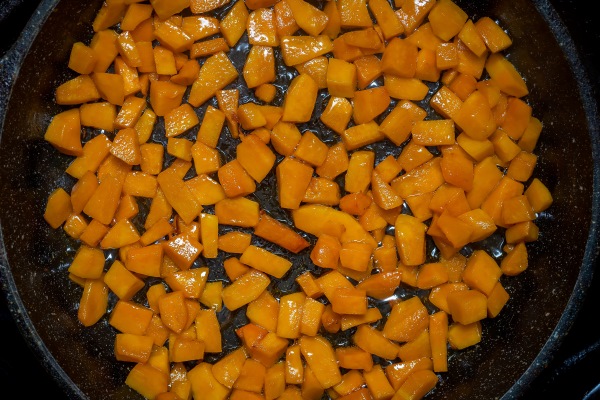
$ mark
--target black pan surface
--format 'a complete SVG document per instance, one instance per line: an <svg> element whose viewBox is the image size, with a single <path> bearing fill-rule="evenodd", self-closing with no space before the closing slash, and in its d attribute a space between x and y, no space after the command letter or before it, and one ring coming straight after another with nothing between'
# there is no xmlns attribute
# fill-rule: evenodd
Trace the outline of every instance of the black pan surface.
<svg viewBox="0 0 600 400"><path fill-rule="evenodd" d="M553 207L537 219L542 237L530 248L531 266L520 277L503 281L512 298L501 316L484 324L484 342L452 358L449 373L445 374L431 398L515 398L520 396L547 364L567 333L580 308L591 280L597 249L596 225L598 210L598 126L597 108L586 76L580 65L574 45L552 7L545 2L482 1L476 5L459 3L472 17L488 15L498 19L515 40L508 56L527 78L531 93L528 100L545 126L538 150L540 162L535 173L552 189L555 200ZM64 64L73 41L87 41L91 34L89 24L98 7L97 0L92 6L75 1L43 1L14 49L3 61L2 115L4 120L0 145L0 221L2 229L1 275L9 306L25 338L68 396L74 398L135 398L135 394L122 384L130 366L115 361L112 352L113 331L105 321L92 328L83 329L76 320L76 307L80 294L78 287L68 280L65 269L76 248L75 243L65 243L63 232L50 230L40 216L48 194L57 186L69 187L72 183L63 173L70 159L59 155L41 138L51 117L61 109L52 102L54 88L69 76Z"/></svg>

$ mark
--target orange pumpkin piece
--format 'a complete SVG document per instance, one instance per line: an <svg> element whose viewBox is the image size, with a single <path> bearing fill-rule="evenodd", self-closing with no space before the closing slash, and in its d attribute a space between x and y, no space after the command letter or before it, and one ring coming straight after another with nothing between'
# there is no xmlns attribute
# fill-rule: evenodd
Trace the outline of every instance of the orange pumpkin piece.
<svg viewBox="0 0 600 400"><path fill-rule="evenodd" d="M441 263L424 263L420 268L418 272L417 281L417 286L421 289L431 289L434 287L444 283L448 281L448 272L445 266Z"/></svg>
<svg viewBox="0 0 600 400"><path fill-rule="evenodd" d="M279 245L286 249L295 253L298 253L309 245L308 241L294 231L288 226L276 219L270 216L265 212L261 210L259 222L254 228L254 234Z"/></svg>
<svg viewBox="0 0 600 400"><path fill-rule="evenodd" d="M144 281L127 269L123 263L118 260L115 260L106 273L103 278L104 282L111 291L117 295L120 299L129 300L140 290L144 287Z"/></svg>
<svg viewBox="0 0 600 400"><path fill-rule="evenodd" d="M225 52L221 51L212 55L205 60L201 68L197 78L192 85L188 100L191 105L195 107L199 107L216 94L217 91L222 89L238 77L238 73Z"/></svg>
<svg viewBox="0 0 600 400"><path fill-rule="evenodd" d="M471 233L470 242L475 242L480 241L488 237L497 230L497 228L492 218L484 211L480 207L475 209L471 210L457 216L458 219L465 222L471 226Z"/></svg>
<svg viewBox="0 0 600 400"><path fill-rule="evenodd" d="M265 398L271 400L283 396L286 389L285 374L285 365L283 361L281 361L266 369L266 375L265 373L264 392ZM291 388L292 386L288 386Z"/></svg>
<svg viewBox="0 0 600 400"><path fill-rule="evenodd" d="M57 114L53 117L44 134L44 139L52 145L56 149L62 153L73 156L79 156L83 155L83 149L81 135L81 123L80 114L78 109L71 109Z"/></svg>
<svg viewBox="0 0 600 400"><path fill-rule="evenodd" d="M269 367L276 363L282 356L285 352L289 344L289 340L281 337L273 332L269 332L258 341L250 351L251 358L258 360L264 367Z"/></svg>
<svg viewBox="0 0 600 400"><path fill-rule="evenodd" d="M318 90L318 85L308 74L301 74L293 78L285 95L283 106L283 114L281 120L287 122L293 122L297 123L309 121L312 115Z"/></svg>
<svg viewBox="0 0 600 400"><path fill-rule="evenodd" d="M338 288L334 293L331 302L333 309L333 311L339 314L359 314L357 315L365 314L367 310L367 304L366 291L362 289L352 288Z"/></svg>
<svg viewBox="0 0 600 400"><path fill-rule="evenodd" d="M329 179L320 177L312 177L301 202L315 204L321 204L331 206L339 205L340 195L340 188L338 183Z"/></svg>
<svg viewBox="0 0 600 400"><path fill-rule="evenodd" d="M357 288L365 290L368 296L380 299L384 299L390 296L400 284L401 278L399 271L387 271L372 275L358 283Z"/></svg>
<svg viewBox="0 0 600 400"><path fill-rule="evenodd" d="M188 0L189 6L193 14L202 14L216 9L228 3L228 0L212 0L208 1Z"/></svg>
<svg viewBox="0 0 600 400"><path fill-rule="evenodd" d="M341 250L341 244L336 237L325 234L322 234L317 240L310 254L311 259L314 264L320 267L333 269L337 268L339 261L339 254Z"/></svg>
<svg viewBox="0 0 600 400"><path fill-rule="evenodd" d="M114 121L117 114L115 105L108 102L95 102L97 103L82 104L79 108L81 125L109 131L114 131Z"/></svg>
<svg viewBox="0 0 600 400"><path fill-rule="evenodd" d="M188 311L186 306L184 293L180 291L174 291L161 296L158 300L158 306L161 318L164 325L176 333L181 333L186 328L188 316Z"/></svg>
<svg viewBox="0 0 600 400"><path fill-rule="evenodd" d="M101 277L97 279L86 279L83 287L83 291L79 302L77 316L78 314L78 320L86 327L94 325L97 322L106 314L108 307L109 290Z"/></svg>
<svg viewBox="0 0 600 400"><path fill-rule="evenodd" d="M299 73L302 74L304 73L310 75L315 81L320 89L323 89L327 87L327 72L329 61L327 57L323 56L319 56L300 64L294 66Z"/></svg>
<svg viewBox="0 0 600 400"><path fill-rule="evenodd" d="M167 76L173 76L177 74L177 65L174 53L170 49L163 46L158 45L153 47L152 56L156 73Z"/></svg>
<svg viewBox="0 0 600 400"><path fill-rule="evenodd" d="M298 209L313 175L313 168L310 166L294 158L286 157L276 166L276 171L279 199L280 207L290 209Z"/></svg>
<svg viewBox="0 0 600 400"><path fill-rule="evenodd" d="M179 268L187 270L200 255L204 246L185 232L180 234L172 237L168 240L162 243L163 249L166 255L176 263Z"/></svg>
<svg viewBox="0 0 600 400"><path fill-rule="evenodd" d="M212 372L216 380L226 387L231 388L239 376L246 359L247 359L247 355L242 347L241 347L230 352L218 361L213 364L212 368Z"/></svg>
<svg viewBox="0 0 600 400"><path fill-rule="evenodd" d="M485 68L490 75L490 80L502 90L506 94L520 98L528 94L529 91L525 82L513 64L500 53L494 53L488 57L485 63Z"/></svg>
<svg viewBox="0 0 600 400"><path fill-rule="evenodd" d="M116 40L118 35L114 30L103 28L95 32L90 42L90 47L94 52L96 56L96 62L94 68L94 72L105 72L113 62L118 53L118 50L116 44Z"/></svg>
<svg viewBox="0 0 600 400"><path fill-rule="evenodd" d="M84 207L83 212L90 217L96 219L101 223L108 226L110 224L117 209L122 189L122 182L112 176L108 176L100 182L89 199Z"/></svg>
<svg viewBox="0 0 600 400"><path fill-rule="evenodd" d="M239 308L257 298L264 290L270 282L270 278L265 274L257 270L252 269L247 272L238 278L231 284L224 288L222 293L224 306L232 311Z"/></svg>
<svg viewBox="0 0 600 400"><path fill-rule="evenodd" d="M395 359L398 353L399 345L385 337L382 332L367 324L360 324L352 338L353 342L359 347L365 351L377 356L388 359Z"/></svg>
<svg viewBox="0 0 600 400"><path fill-rule="evenodd" d="M302 290L306 295L307 297L312 298L317 298L324 294L323 293L320 288L316 280L316 279L310 271L306 271L297 277L295 281L299 284ZM305 309L307 308L305 302Z"/></svg>
<svg viewBox="0 0 600 400"><path fill-rule="evenodd" d="M356 327L362 324L370 324L378 321L382 319L383 317L379 309L371 307L366 309L368 310L363 314L349 314L341 315L340 322L340 327L343 332L354 327Z"/></svg>
<svg viewBox="0 0 600 400"><path fill-rule="evenodd" d="M519 242L505 255L501 261L500 266L502 273L509 276L515 276L527 269L528 265L528 256L527 249L524 242Z"/></svg>
<svg viewBox="0 0 600 400"><path fill-rule="evenodd" d="M364 272L368 270L370 263L373 248L370 243L352 242L344 242L340 250L340 263L342 267L355 271L359 271Z"/></svg>
<svg viewBox="0 0 600 400"><path fill-rule="evenodd" d="M432 370L433 367L431 358L427 357L412 360L391 364L385 367L385 372L394 390L398 390L411 374L414 372L422 370Z"/></svg>
<svg viewBox="0 0 600 400"><path fill-rule="evenodd" d="M150 86L150 103L157 116L164 116L174 109L180 106L182 102L183 96L186 90L186 86L179 85L169 81L162 81L158 80L156 81L151 81Z"/></svg>
<svg viewBox="0 0 600 400"><path fill-rule="evenodd" d="M178 290L183 291L186 298L198 299L202 296L208 277L208 267L201 267L185 270L181 270L163 274L163 278L165 282L174 292Z"/></svg>
<svg viewBox="0 0 600 400"><path fill-rule="evenodd" d="M231 257L226 259L223 263L224 268L225 272L232 282L239 277L243 275L250 270L250 267L240 262L238 258L234 257Z"/></svg>
<svg viewBox="0 0 600 400"><path fill-rule="evenodd" d="M463 103L459 96L446 86L442 86L430 99L430 104L433 109L445 118L454 118L455 116L461 108Z"/></svg>
<svg viewBox="0 0 600 400"><path fill-rule="evenodd" d="M155 26L154 33L155 37L161 44L175 53L180 53L189 50L193 42L192 38L188 36L186 32L182 30L180 24L174 24L169 21L166 21Z"/></svg>
<svg viewBox="0 0 600 400"><path fill-rule="evenodd" d="M242 36L246 30L247 21L249 17L249 12L245 2L241 3L236 2L221 20L219 25L221 33L230 47L234 46Z"/></svg>
<svg viewBox="0 0 600 400"><path fill-rule="evenodd" d="M487 317L487 298L485 294L473 289L469 289L462 291L455 291L448 293L447 299L449 310L453 320L463 325L467 325L481 320Z"/></svg>
<svg viewBox="0 0 600 400"><path fill-rule="evenodd" d="M183 362L195 360L202 360L204 357L204 343L194 338L194 337L184 332L180 334L171 333L169 336L169 359L175 362Z"/></svg>
<svg viewBox="0 0 600 400"><path fill-rule="evenodd" d="M198 203L193 195L182 179L174 175L174 173L168 170L163 170L157 177L157 181L159 186L170 204L184 220L184 222L189 223L199 215L202 206Z"/></svg>
<svg viewBox="0 0 600 400"><path fill-rule="evenodd" d="M82 42L75 42L72 46L67 67L80 74L89 74L93 72L97 60L95 51L87 46Z"/></svg>
<svg viewBox="0 0 600 400"><path fill-rule="evenodd" d="M342 377L342 381L333 387L333 392L341 396L346 400L356 398L356 399L360 398L368 393L368 389L364 387L364 380L362 375L360 371L356 370L352 370L345 373Z"/></svg>
<svg viewBox="0 0 600 400"><path fill-rule="evenodd" d="M140 335L144 334L152 318L153 313L152 310L132 301L126 300L118 300L111 313L109 319L109 324L119 331L124 333L128 333Z"/></svg>
<svg viewBox="0 0 600 400"><path fill-rule="evenodd" d="M426 120L414 122L411 130L412 136L412 141L416 144L427 146L437 146L450 145L454 144L455 139L454 134L455 129L453 120L448 119L442 119L438 120Z"/></svg>
<svg viewBox="0 0 600 400"><path fill-rule="evenodd" d="M442 152L442 160L440 165L442 169L442 174L447 183L460 187L468 192L473 187L473 161L469 155L464 152L460 146L454 144L449 146L444 146L441 148Z"/></svg>
<svg viewBox="0 0 600 400"><path fill-rule="evenodd" d="M458 349L460 350L476 344L481 341L482 333L481 321L478 321L467 325L465 325L458 323L453 323L449 326L448 333L448 342L453 349Z"/></svg>
<svg viewBox="0 0 600 400"><path fill-rule="evenodd" d="M504 224L509 225L521 222L530 221L535 219L535 213L528 200L526 195L519 195L507 199L503 202L502 209L502 219Z"/></svg>
<svg viewBox="0 0 600 400"><path fill-rule="evenodd" d="M251 239L251 235L243 232L231 231L219 236L218 241L218 248L223 251L231 253L241 253L250 245Z"/></svg>
<svg viewBox="0 0 600 400"><path fill-rule="evenodd" d="M62 105L73 105L93 102L100 99L100 95L92 79L89 75L85 74L76 77L63 83L56 89L55 98L56 103Z"/></svg>
<svg viewBox="0 0 600 400"><path fill-rule="evenodd" d="M553 202L553 198L550 191L546 185L538 178L534 178L527 188L524 193L527 197L529 202L533 208L536 213L544 212Z"/></svg>
<svg viewBox="0 0 600 400"><path fill-rule="evenodd" d="M150 245L132 248L128 250L127 255L124 262L127 269L135 273L144 275L145 276L150 276L157 277L161 276L161 267L163 260L163 249L162 244L159 243Z"/></svg>
<svg viewBox="0 0 600 400"><path fill-rule="evenodd" d="M371 121L384 112L389 106L391 99L385 87L376 87L368 89L356 91L353 97L353 119L356 124L362 124Z"/></svg>
<svg viewBox="0 0 600 400"><path fill-rule="evenodd" d="M248 135L243 137L242 141L236 147L236 157L239 163L252 178L257 182L261 182L271 170L275 163L276 156L270 148L256 135Z"/></svg>
<svg viewBox="0 0 600 400"><path fill-rule="evenodd" d="M155 196L158 185L155 176L139 171L130 171L126 176L123 186L123 190L125 194L133 196L152 198Z"/></svg>
<svg viewBox="0 0 600 400"><path fill-rule="evenodd" d="M320 336L311 337L307 336L303 336L299 339L299 343L302 354L308 365L313 372L318 381L324 389L331 387L337 384L342 380L342 376L338 366L334 350L328 340Z"/></svg>
<svg viewBox="0 0 600 400"><path fill-rule="evenodd" d="M253 245L249 245L244 251L240 257L241 262L260 271L264 272L277 278L282 278L288 271L292 264L290 261L278 255L260 247Z"/></svg>
<svg viewBox="0 0 600 400"><path fill-rule="evenodd" d="M73 210L71 202L71 197L63 188L57 188L49 195L43 216L45 221L54 229L59 228L67 219Z"/></svg>
<svg viewBox="0 0 600 400"><path fill-rule="evenodd" d="M300 337L300 323L302 319L302 312L306 296L303 292L294 292L281 297L279 301L279 311L277 321L277 326L276 330L277 336L284 338L293 339Z"/></svg>
<svg viewBox="0 0 600 400"><path fill-rule="evenodd" d="M220 156L217 150L207 145L200 141L196 141L192 145L190 150L195 169L197 174L206 174L218 171L221 166Z"/></svg>
<svg viewBox="0 0 600 400"><path fill-rule="evenodd" d="M318 286L310 290L304 290L307 285L305 284L302 289L308 294L303 305L300 332L303 335L312 336L316 336L321 328L323 316L325 312L326 306L322 303L310 297L308 293L315 297L319 297L322 293L318 287Z"/></svg>
<svg viewBox="0 0 600 400"><path fill-rule="evenodd" d="M270 47L279 45L279 38L276 31L276 26L274 18L275 10L271 7L258 7L256 8L252 8L246 23L246 30L248 34L248 41L251 46L266 46Z"/></svg>
<svg viewBox="0 0 600 400"><path fill-rule="evenodd" d="M416 371L409 375L404 384L400 387L392 399L396 400L401 399L418 399L422 398L435 387L439 379L437 375L433 371L427 369Z"/></svg>
<svg viewBox="0 0 600 400"><path fill-rule="evenodd" d="M529 180L533 174L538 159L537 155L525 151L521 151L511 160L507 170L507 175L516 180L521 182L525 182Z"/></svg>
<svg viewBox="0 0 600 400"><path fill-rule="evenodd" d="M384 38L387 40L404 33L404 27L398 17L389 3L379 0L369 1L369 7L382 31Z"/></svg>
<svg viewBox="0 0 600 400"><path fill-rule="evenodd" d="M368 11L366 0L343 0L338 4L338 8L340 17L340 25L344 28L356 28L372 26L373 22Z"/></svg>
<svg viewBox="0 0 600 400"><path fill-rule="evenodd" d="M193 368L188 371L187 377L191 383L192 393L194 397L204 397L219 399L224 399L228 397L231 390L219 382L212 373L212 365L206 362L201 362L196 364Z"/></svg>
<svg viewBox="0 0 600 400"><path fill-rule="evenodd" d="M289 347L286 351L285 360L285 379L287 384L301 384L304 380L304 368L303 363L301 358L301 354L299 345L294 345Z"/></svg>
<svg viewBox="0 0 600 400"><path fill-rule="evenodd" d="M104 252L98 248L80 245L68 269L69 273L85 279L98 279L104 274Z"/></svg>
<svg viewBox="0 0 600 400"><path fill-rule="evenodd" d="M185 103L170 111L164 116L165 124L165 133L166 137L172 137L180 135L199 124L199 119L195 112L189 104Z"/></svg>
<svg viewBox="0 0 600 400"><path fill-rule="evenodd" d="M323 142L319 138L314 132L307 130L303 134L294 151L293 155L313 166L317 167L323 164L327 156L328 146Z"/></svg>
<svg viewBox="0 0 600 400"><path fill-rule="evenodd" d="M383 335L387 338L394 341L407 342L415 339L422 331L428 327L429 323L429 317L426 308L417 296L400 302L394 305L383 328Z"/></svg>
<svg viewBox="0 0 600 400"><path fill-rule="evenodd" d="M201 309L199 312L194 321L197 339L202 341L205 345L204 352L219 353L222 351L222 340L219 323L217 319L216 312L214 309Z"/></svg>
<svg viewBox="0 0 600 400"><path fill-rule="evenodd" d="M242 366L238 379L234 382L233 388L237 390L243 390L254 393L261 393L262 391L266 369L261 363L251 358L247 358Z"/></svg>
<svg viewBox="0 0 600 400"><path fill-rule="evenodd" d="M324 163L317 167L315 171L319 176L333 180L335 178L347 170L349 161L347 151L343 143L339 142L329 147Z"/></svg>
<svg viewBox="0 0 600 400"><path fill-rule="evenodd" d="M256 88L263 84L275 81L275 60L272 47L264 45L255 45L250 48L250 50L243 68L243 76L246 83L249 88Z"/></svg>
<svg viewBox="0 0 600 400"><path fill-rule="evenodd" d="M419 265L423 263L425 259L425 233L427 226L416 218L406 214L400 214L397 218L395 225L395 234L398 250L402 263L406 265Z"/></svg>
<svg viewBox="0 0 600 400"><path fill-rule="evenodd" d="M524 186L523 184L505 175L503 176L481 204L481 209L485 211L494 221L497 226L506 226L502 218L502 205L505 200L522 194Z"/></svg>
<svg viewBox="0 0 600 400"><path fill-rule="evenodd" d="M487 157L494 155L494 146L492 142L488 139L483 140L479 140L473 139L466 134L461 133L456 137L456 141L459 146L471 157L478 162L482 160Z"/></svg>
<svg viewBox="0 0 600 400"><path fill-rule="evenodd" d="M331 96L329 99L326 107L319 117L322 122L337 133L340 134L346 129L351 118L353 108L351 103L344 97Z"/></svg>
<svg viewBox="0 0 600 400"><path fill-rule="evenodd" d="M260 217L259 213L259 203L244 197L237 197L232 199L226 198L219 201L215 204L215 214L219 219L220 224L244 227L253 227L257 225Z"/></svg>
<svg viewBox="0 0 600 400"><path fill-rule="evenodd" d="M413 340L405 343L401 345L398 352L398 356L401 360L406 361L428 357L432 357L429 330L425 329Z"/></svg>
<svg viewBox="0 0 600 400"><path fill-rule="evenodd" d="M284 62L287 66L294 66L313 59L316 57L324 55L333 50L333 42L326 35L319 35L315 37L303 35L286 35L281 38L280 44L282 55Z"/></svg>
<svg viewBox="0 0 600 400"><path fill-rule="evenodd" d="M274 297L269 291L263 291L257 298L248 303L246 310L246 315L251 322L272 332L276 331L277 327L279 311L279 300Z"/></svg>
<svg viewBox="0 0 600 400"><path fill-rule="evenodd" d="M217 172L221 184L226 196L231 198L241 196L245 196L256 191L256 185L255 181L246 171L237 159L233 159L219 168Z"/></svg>
<svg viewBox="0 0 600 400"><path fill-rule="evenodd" d="M374 365L372 369L363 371L363 376L367 386L374 400L381 400L391 398L395 393L394 389L390 383L383 368L379 364Z"/></svg>
<svg viewBox="0 0 600 400"><path fill-rule="evenodd" d="M488 138L496 130L496 126L491 109L487 100L483 94L478 91L474 91L463 103L459 110L452 117L460 129L466 134L472 138L478 140L483 140Z"/></svg>
<svg viewBox="0 0 600 400"><path fill-rule="evenodd" d="M499 315L500 312L509 300L510 296L506 290L500 282L498 282L488 297L487 306L488 318L494 318Z"/></svg>
<svg viewBox="0 0 600 400"><path fill-rule="evenodd" d="M148 364L144 363L136 363L134 367L129 372L125 381L125 384L144 396L150 398L154 398L160 394L167 391L169 379L168 375Z"/></svg>
<svg viewBox="0 0 600 400"><path fill-rule="evenodd" d="M492 53L496 53L506 49L512 45L512 40L496 22L487 16L485 16L478 19L474 24L474 26L477 32L481 37L485 44Z"/></svg>
<svg viewBox="0 0 600 400"><path fill-rule="evenodd" d="M297 25L308 34L313 36L317 36L322 33L328 21L328 17L325 12L311 4L303 0L287 0L287 4Z"/></svg>

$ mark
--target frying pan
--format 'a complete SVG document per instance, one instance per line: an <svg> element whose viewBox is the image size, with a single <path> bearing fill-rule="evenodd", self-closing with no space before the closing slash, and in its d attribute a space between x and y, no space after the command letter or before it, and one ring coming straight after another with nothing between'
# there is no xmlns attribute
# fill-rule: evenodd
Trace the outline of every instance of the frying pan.
<svg viewBox="0 0 600 400"><path fill-rule="evenodd" d="M551 190L555 201L550 209L539 215L540 239L529 247L530 267L518 277L503 277L502 282L512 298L497 318L484 321L482 343L450 356L448 373L442 374L438 386L427 398L459 399L520 398L556 352L579 310L591 280L598 250L599 130L600 122L587 77L580 64L573 42L548 1L483 0L478 2L456 1L474 19L489 15L510 33L514 43L507 55L527 79L530 95L526 98L544 127L536 153L540 157L535 173ZM41 217L49 193L57 187L70 188L74 181L63 172L72 158L60 155L43 140L44 131L53 115L63 109L52 102L55 88L70 77L66 64L72 44L78 41L88 42L92 34L90 24L102 1L44 0L40 5L13 49L0 63L2 82L0 97L0 270L2 287L15 320L27 342L69 399L132 399L141 397L122 383L131 365L115 361L113 350L114 331L105 318L91 328L82 328L75 315L82 290L67 278L66 269L78 246L61 231L50 229ZM273 176L256 194L260 199L272 201ZM220 317L229 327L243 322L243 313L227 313ZM270 204L277 219L289 221L289 215ZM225 335L226 350L235 346L235 337ZM285 279L280 290L290 290L294 276ZM304 253L294 263L310 268ZM211 279L223 278L216 271ZM336 338L341 344L348 338ZM280 70L282 76L290 71Z"/></svg>

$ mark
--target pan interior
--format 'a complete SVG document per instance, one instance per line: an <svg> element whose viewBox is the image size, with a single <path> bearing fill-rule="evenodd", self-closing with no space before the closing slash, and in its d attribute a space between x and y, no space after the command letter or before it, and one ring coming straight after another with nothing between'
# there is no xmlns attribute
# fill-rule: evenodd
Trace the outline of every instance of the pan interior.
<svg viewBox="0 0 600 400"><path fill-rule="evenodd" d="M488 399L502 396L521 378L542 351L541 363L552 354L542 352L545 346L551 349L560 342L560 336L553 336L553 330L566 332L591 277L590 248L594 248L597 206L593 201L598 165L593 155L598 146L591 127L590 106L582 96L579 75L573 70L572 53L564 51L554 35L558 24L544 3L537 4L527 1L456 2L474 19L484 16L495 18L510 34L514 43L507 56L526 78L531 92L527 100L544 126L536 154L540 157L535 173L552 191L555 203L535 221L540 228L540 239L529 248L530 267L518 277L503 277L503 284L512 297L498 318L486 320L483 326L483 341L478 345L452 356L449 367L430 398L459 398ZM21 49L29 49L13 67L18 72L6 107L0 146L0 218L3 242L2 279L17 318L44 361L73 397L124 399L136 398L137 394L122 384L131 366L116 361L113 353L114 331L105 318L91 328L82 328L76 317L81 289L68 279L66 269L79 245L60 230L51 230L41 217L48 194L57 187L70 188L75 181L64 172L72 158L58 154L42 138L52 116L62 109L53 102L54 89L72 76L65 66L72 44L77 41L88 42L93 32L89 23L102 3L61 0L53 10L53 2L44 2L41 8L48 16L38 32L30 24L21 40ZM255 195L280 219L289 220L289 216L274 205L274 178L271 174ZM228 324L237 325L244 318L241 312L221 316ZM305 252L294 259L294 264L311 267ZM225 335L226 349L237 346L237 338ZM234 62L240 70L244 60L233 55ZM232 143L222 143L225 153L233 148ZM521 386L517 384L510 393L520 395ZM217 271L208 279L223 279ZM294 283L291 276L281 287ZM396 151L384 146L381 151ZM529 370L535 374L539 366Z"/></svg>

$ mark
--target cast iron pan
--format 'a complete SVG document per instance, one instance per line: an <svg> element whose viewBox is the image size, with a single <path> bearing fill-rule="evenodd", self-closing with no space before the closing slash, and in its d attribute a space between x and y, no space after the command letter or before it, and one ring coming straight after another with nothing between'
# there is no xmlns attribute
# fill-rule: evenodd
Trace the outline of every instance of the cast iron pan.
<svg viewBox="0 0 600 400"><path fill-rule="evenodd" d="M440 382L428 399L460 399L518 398L552 358L578 311L591 280L593 263L597 255L599 121L595 100L591 97L587 79L568 33L547 1L482 0L477 2L457 1L474 20L485 15L496 19L510 33L514 43L507 55L527 79L530 95L526 98L544 127L536 153L540 158L535 173L552 191L555 203L535 221L540 226L540 239L529 247L530 267L518 277L503 277L502 282L512 297L497 319L483 321L483 342L467 350L451 354L448 373L442 374ZM72 44L78 41L88 43L92 33L90 24L102 1L48 0L42 2L15 46L1 63L2 81L0 96L0 220L1 226L0 267L2 286L17 324L42 363L71 399L129 399L141 397L123 384L131 365L115 361L113 346L115 332L105 318L91 328L82 327L75 316L82 289L68 279L66 270L78 246L60 230L51 230L41 216L48 194L57 187L70 188L74 182L64 171L72 158L57 153L42 137L51 117L64 109L53 103L54 88L74 75L65 67ZM255 195L273 215L288 222L289 215L275 206L274 177L270 176ZM293 259L297 268L278 286L281 293L295 289L293 279L304 268L313 269L305 252ZM244 313L224 311L218 318L229 328L244 324ZM212 269L209 279L224 279L221 256L214 261L201 260ZM244 40L230 53L239 70L244 62L240 55L245 45ZM326 141L331 140L323 126L313 119L311 127ZM386 143L374 148L384 154L398 154L400 150ZM232 333L224 335L225 351L239 345ZM233 157L234 143L223 139L223 157ZM292 71L281 67L277 84L281 86ZM348 335L331 339L340 344L347 342ZM401 298L412 293L399 288ZM251 93L242 92L243 100L250 99ZM498 248L503 243L496 241L489 248ZM143 302L142 293L134 299ZM94 133L86 131L84 140ZM111 296L110 308L117 300Z"/></svg>

